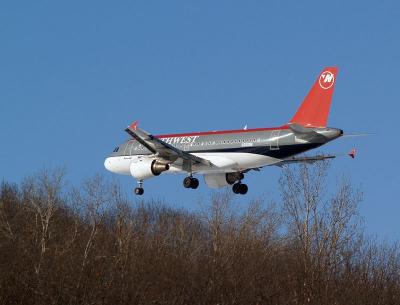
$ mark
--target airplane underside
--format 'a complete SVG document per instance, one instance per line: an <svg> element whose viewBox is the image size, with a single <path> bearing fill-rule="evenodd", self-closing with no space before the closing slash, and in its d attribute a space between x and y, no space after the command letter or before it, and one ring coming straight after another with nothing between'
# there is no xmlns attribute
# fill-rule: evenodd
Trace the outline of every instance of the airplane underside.
<svg viewBox="0 0 400 305"><path fill-rule="evenodd" d="M207 185L212 188L218 188L230 185L234 185L234 192L243 194L247 193L247 186L240 181L244 178L244 172L251 168L257 169L261 167L272 165L280 162L282 160L267 156L249 153L225 152L215 152L211 153L196 153L195 155L209 160L215 165L211 168L204 165L194 165L190 174L183 181L184 188L189 188L196 189L199 185L199 180L192 175L203 175ZM148 159L150 163L153 158L148 155L127 157L112 157L113 167L107 164L111 160L106 160L106 164L106 168L116 173L135 176L132 170L137 163L144 162ZM169 165L168 170L163 171L162 174L187 174L187 171L183 169L182 162L177 161ZM153 174L143 179L138 179L139 187L135 189L135 193L140 195L142 192L143 181L159 175L160 174Z"/></svg>

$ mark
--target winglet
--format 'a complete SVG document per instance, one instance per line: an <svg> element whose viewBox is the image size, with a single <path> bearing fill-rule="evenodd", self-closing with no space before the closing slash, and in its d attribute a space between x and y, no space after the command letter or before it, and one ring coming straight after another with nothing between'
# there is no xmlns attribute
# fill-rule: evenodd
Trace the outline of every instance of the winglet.
<svg viewBox="0 0 400 305"><path fill-rule="evenodd" d="M130 128L133 130L137 130L137 127L139 122L137 121L135 121L129 125L129 129Z"/></svg>
<svg viewBox="0 0 400 305"><path fill-rule="evenodd" d="M352 149L348 154L348 156L350 156L353 160L355 158L356 154L356 149Z"/></svg>

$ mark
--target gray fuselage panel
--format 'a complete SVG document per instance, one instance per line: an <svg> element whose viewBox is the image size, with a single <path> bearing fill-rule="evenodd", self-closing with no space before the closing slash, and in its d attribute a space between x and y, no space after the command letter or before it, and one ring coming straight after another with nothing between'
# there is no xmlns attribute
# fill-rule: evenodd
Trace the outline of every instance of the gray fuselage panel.
<svg viewBox="0 0 400 305"><path fill-rule="evenodd" d="M320 146L340 136L341 130L334 128L312 128L319 136L314 138L306 135L293 132L290 128L284 127L271 129L240 130L232 131L166 135L161 135L156 137L180 150L191 153L232 152L242 152L258 154L279 158L285 158ZM135 140L131 139L119 145L118 149L111 154L111 156L124 156L147 155L152 153Z"/></svg>

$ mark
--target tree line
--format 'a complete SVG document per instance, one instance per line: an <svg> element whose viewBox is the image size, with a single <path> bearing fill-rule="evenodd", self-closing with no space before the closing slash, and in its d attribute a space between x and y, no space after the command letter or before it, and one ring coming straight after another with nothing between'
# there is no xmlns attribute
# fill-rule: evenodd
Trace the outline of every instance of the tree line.
<svg viewBox="0 0 400 305"><path fill-rule="evenodd" d="M43 171L27 178L18 185L2 182L0 194L0 304L277 304L400 304L400 253L397 244L384 243L365 236L358 210L363 195L345 178L337 179L335 189L327 188L328 162L284 168L279 184L280 199L272 203L266 198L254 199L244 206L238 206L229 192L216 192L194 212L174 208L169 204L153 201L131 202L117 184L108 182L97 176L72 189L66 187L63 171Z"/></svg>

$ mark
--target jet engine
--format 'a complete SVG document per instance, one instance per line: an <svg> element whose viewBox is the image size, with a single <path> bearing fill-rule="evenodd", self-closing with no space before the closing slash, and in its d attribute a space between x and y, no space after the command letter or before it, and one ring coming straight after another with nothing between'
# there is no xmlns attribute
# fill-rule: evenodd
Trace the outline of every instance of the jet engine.
<svg viewBox="0 0 400 305"><path fill-rule="evenodd" d="M132 162L130 165L130 172L133 177L138 180L141 180L160 175L163 172L169 170L170 167L169 164L163 163L159 161L155 160L145 160L141 159L136 162Z"/></svg>
<svg viewBox="0 0 400 305"><path fill-rule="evenodd" d="M204 175L204 178L207 185L211 188L219 188L230 185L234 184L237 180L242 180L244 177L243 173L239 172L234 172L232 173L228 173L208 174Z"/></svg>

